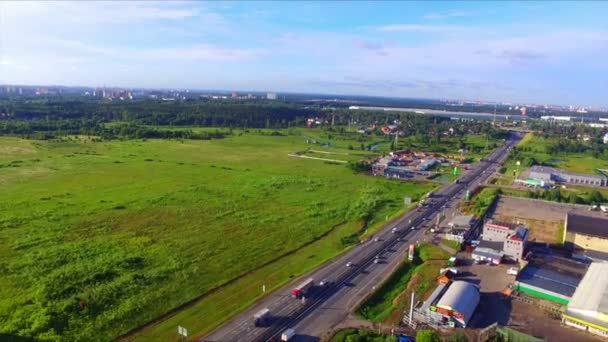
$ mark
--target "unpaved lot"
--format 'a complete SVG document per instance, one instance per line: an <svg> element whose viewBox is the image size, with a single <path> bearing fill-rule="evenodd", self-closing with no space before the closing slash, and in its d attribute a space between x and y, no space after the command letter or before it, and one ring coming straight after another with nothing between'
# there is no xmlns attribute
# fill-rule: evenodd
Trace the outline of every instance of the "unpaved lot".
<svg viewBox="0 0 608 342"><path fill-rule="evenodd" d="M555 243L560 225L564 223L566 213L576 207L570 204L548 202L514 197L500 196L495 209L489 217L496 221L521 223L530 229L530 240L540 242Z"/></svg>

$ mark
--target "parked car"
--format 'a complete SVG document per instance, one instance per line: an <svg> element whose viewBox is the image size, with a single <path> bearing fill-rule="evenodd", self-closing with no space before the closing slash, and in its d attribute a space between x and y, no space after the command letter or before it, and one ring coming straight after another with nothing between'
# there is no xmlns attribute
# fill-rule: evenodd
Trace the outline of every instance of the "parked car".
<svg viewBox="0 0 608 342"><path fill-rule="evenodd" d="M353 264L352 262L347 262L346 267L350 267L354 265Z"/></svg>
<svg viewBox="0 0 608 342"><path fill-rule="evenodd" d="M507 270L507 274L514 275L516 276L518 273L518 269L516 267L512 267Z"/></svg>

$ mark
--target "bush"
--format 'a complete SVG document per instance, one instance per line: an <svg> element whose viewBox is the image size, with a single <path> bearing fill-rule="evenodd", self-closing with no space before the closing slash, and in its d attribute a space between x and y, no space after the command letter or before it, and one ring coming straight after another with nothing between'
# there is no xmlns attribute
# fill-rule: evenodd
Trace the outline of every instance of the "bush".
<svg viewBox="0 0 608 342"><path fill-rule="evenodd" d="M438 333L433 330L426 329L424 330L419 330L416 335L416 339L414 339L418 342L441 342L441 339Z"/></svg>

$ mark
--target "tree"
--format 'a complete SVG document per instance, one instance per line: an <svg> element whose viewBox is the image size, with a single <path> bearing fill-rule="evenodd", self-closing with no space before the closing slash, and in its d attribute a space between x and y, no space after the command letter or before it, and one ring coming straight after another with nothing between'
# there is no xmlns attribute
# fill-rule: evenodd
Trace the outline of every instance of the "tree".
<svg viewBox="0 0 608 342"><path fill-rule="evenodd" d="M600 191L595 190L593 191L592 191L589 197L589 201L593 204L599 204L603 203L604 199L603 195L599 192Z"/></svg>
<svg viewBox="0 0 608 342"><path fill-rule="evenodd" d="M436 331L427 329L423 329L425 330L419 330L416 335L416 339L414 339L418 342L441 342L441 339L439 335Z"/></svg>

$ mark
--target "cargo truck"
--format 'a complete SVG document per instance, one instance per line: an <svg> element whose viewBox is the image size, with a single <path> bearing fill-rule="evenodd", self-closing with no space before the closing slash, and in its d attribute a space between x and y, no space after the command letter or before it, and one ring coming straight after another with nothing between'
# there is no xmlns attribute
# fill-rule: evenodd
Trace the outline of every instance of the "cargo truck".
<svg viewBox="0 0 608 342"><path fill-rule="evenodd" d="M281 334L281 341L290 341L295 335L295 330L290 328L286 330Z"/></svg>
<svg viewBox="0 0 608 342"><path fill-rule="evenodd" d="M254 318L254 325L257 327L265 326L268 322L270 317L270 310L267 308L265 308L255 313Z"/></svg>
<svg viewBox="0 0 608 342"><path fill-rule="evenodd" d="M292 296L295 298L301 298L306 295L308 291L312 288L314 284L314 278L310 278L305 281L296 287L292 290Z"/></svg>

